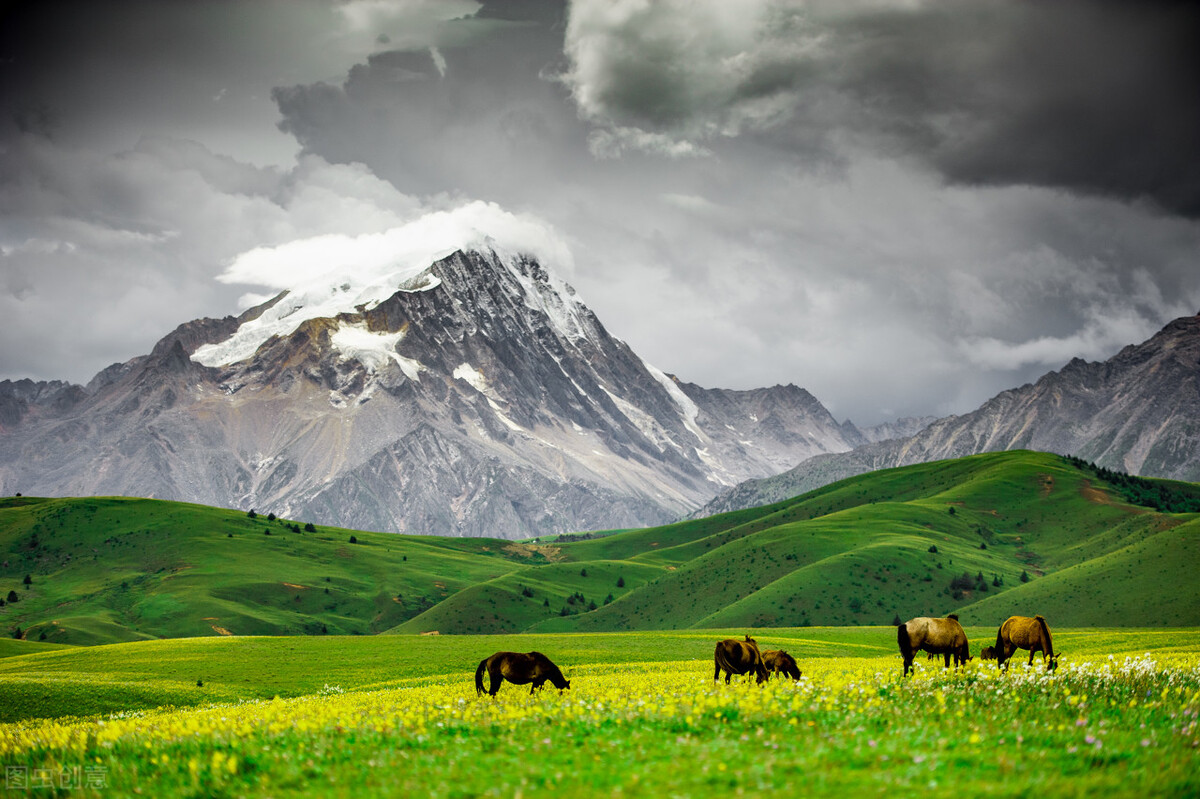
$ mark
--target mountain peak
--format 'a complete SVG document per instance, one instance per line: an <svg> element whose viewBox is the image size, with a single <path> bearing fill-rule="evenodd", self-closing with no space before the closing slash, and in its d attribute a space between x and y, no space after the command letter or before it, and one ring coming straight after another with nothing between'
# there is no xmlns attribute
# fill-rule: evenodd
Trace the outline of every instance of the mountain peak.
<svg viewBox="0 0 1200 799"><path fill-rule="evenodd" d="M191 357L205 366L225 366L245 360L272 337L291 335L305 320L337 317L341 314L364 314L399 292L413 293L435 289L441 282L430 266L458 252L492 253L491 265L536 263L539 258L570 265L570 253L542 223L504 212L493 204L474 202L454 210L428 214L408 224L382 233L359 236L327 235L249 251L238 258L219 278L222 282L258 285L286 292L254 318L242 322L236 331L224 340L196 348ZM549 285L554 290L540 293L546 297L566 287L540 266L517 270L524 278Z"/></svg>

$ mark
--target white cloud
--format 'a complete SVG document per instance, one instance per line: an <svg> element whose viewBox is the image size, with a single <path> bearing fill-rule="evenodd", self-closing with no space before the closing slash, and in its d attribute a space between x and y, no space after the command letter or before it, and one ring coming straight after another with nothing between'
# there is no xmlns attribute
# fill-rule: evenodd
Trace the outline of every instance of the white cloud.
<svg viewBox="0 0 1200 799"><path fill-rule="evenodd" d="M491 249L535 256L551 267L570 269L572 261L568 247L548 225L534 218L507 213L494 204L473 202L451 210L427 213L401 226L377 233L359 235L327 234L268 247L255 248L236 257L218 278L222 283L251 284L289 290L288 295L257 318L242 325L229 340L199 348L192 357L199 362L211 366L234 363L251 356L269 337L288 335L307 319L332 317L364 306L369 308L390 297L436 261L460 249ZM437 284L422 284L421 291Z"/></svg>

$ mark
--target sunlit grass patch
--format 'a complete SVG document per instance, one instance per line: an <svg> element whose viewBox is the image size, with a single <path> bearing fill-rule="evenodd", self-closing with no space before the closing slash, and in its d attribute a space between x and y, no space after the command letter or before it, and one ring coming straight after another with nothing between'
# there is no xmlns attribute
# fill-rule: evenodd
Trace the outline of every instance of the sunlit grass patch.
<svg viewBox="0 0 1200 799"><path fill-rule="evenodd" d="M797 682L776 679L758 688L751 682L713 683L710 663L698 660L635 664L585 664L575 667L571 690L537 692L506 684L496 698L477 697L470 674L463 673L380 690L348 691L331 685L310 696L219 705L201 709L144 711L91 720L34 721L0 726L0 763L60 768L102 762L110 787L154 793L342 793L361 790L467 795L554 792L578 794L697 794L805 785L812 794L951 786L984 790L1002 784L1007 794L1039 789L1071 794L1100 789L1121 794L1181 795L1196 790L1200 660L1188 654L1100 659L1064 664L1056 674L1016 664L1006 673L976 661L963 670L946 670L918 661L915 677L902 681L894 657L813 660L801 665L805 675Z"/></svg>

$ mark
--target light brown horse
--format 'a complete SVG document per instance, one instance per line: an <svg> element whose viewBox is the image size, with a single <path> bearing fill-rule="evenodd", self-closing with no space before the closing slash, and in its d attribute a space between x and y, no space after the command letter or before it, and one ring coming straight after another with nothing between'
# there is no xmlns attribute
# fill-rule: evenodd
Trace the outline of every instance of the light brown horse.
<svg viewBox="0 0 1200 799"><path fill-rule="evenodd" d="M945 668L949 668L952 655L956 666L965 663L971 659L967 637L955 614L943 618L917 617L897 626L897 639L904 662L904 673L905 677L911 670L915 652L923 651L944 656Z"/></svg>
<svg viewBox="0 0 1200 799"><path fill-rule="evenodd" d="M768 677L774 673L780 673L794 680L800 680L801 673L794 658L784 650L770 650L762 653L763 663L768 672Z"/></svg>
<svg viewBox="0 0 1200 799"><path fill-rule="evenodd" d="M744 641L733 639L727 639L717 643L714 654L715 669L714 681L718 680L723 669L726 673L725 682L729 683L732 675L753 672L756 676L756 683L760 684L768 679L769 675L763 661L763 657L758 648L756 641L747 635Z"/></svg>
<svg viewBox="0 0 1200 799"><path fill-rule="evenodd" d="M1032 618L1020 616L1012 616L1005 621L998 630L995 648L998 666L1002 667L1014 654L1017 649L1025 649L1029 651L1029 665L1032 666L1034 653L1041 652L1048 671L1055 671L1060 654L1054 652L1050 631L1043 617L1039 615Z"/></svg>
<svg viewBox="0 0 1200 799"><path fill-rule="evenodd" d="M495 696L504 680L517 685L531 684L530 693L542 688L548 679L559 690L570 689L570 681L565 679L560 669L542 653L534 651L529 653L497 652L480 662L475 675L477 695L484 694L483 676L486 670L490 679L489 695Z"/></svg>

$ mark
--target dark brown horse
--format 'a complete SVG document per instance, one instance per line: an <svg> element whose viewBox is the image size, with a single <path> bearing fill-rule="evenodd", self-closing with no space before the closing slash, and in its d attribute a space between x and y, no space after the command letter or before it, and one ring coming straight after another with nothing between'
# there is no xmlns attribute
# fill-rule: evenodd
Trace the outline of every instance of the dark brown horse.
<svg viewBox="0 0 1200 799"><path fill-rule="evenodd" d="M762 653L763 663L768 672L768 677L774 673L780 673L794 680L800 680L801 673L794 658L784 650L771 650Z"/></svg>
<svg viewBox="0 0 1200 799"><path fill-rule="evenodd" d="M752 672L756 673L756 683L760 684L767 680L769 676L756 642L747 635L744 641L733 639L726 639L716 645L714 656L715 667L714 681L718 680L722 670L726 671L725 682L728 684L732 675Z"/></svg>
<svg viewBox="0 0 1200 799"><path fill-rule="evenodd" d="M1050 631L1043 617L1039 615L1032 618L1019 616L1013 616L1007 619L998 630L995 648L998 665L1002 667L1014 654L1017 649L1029 650L1029 665L1032 666L1034 652L1041 652L1048 672L1056 669L1059 655L1054 652Z"/></svg>
<svg viewBox="0 0 1200 799"><path fill-rule="evenodd" d="M537 651L528 653L498 652L480 662L475 675L475 681L478 695L484 694L483 676L486 670L490 679L489 695L495 696L504 680L517 685L531 684L530 694L541 688L548 679L559 690L570 688L570 681L565 679L560 669L543 654Z"/></svg>
<svg viewBox="0 0 1200 799"><path fill-rule="evenodd" d="M897 626L897 639L904 662L904 673L905 677L911 670L915 652L923 651L944 656L945 668L949 668L952 655L956 666L965 663L971 659L967 637L954 613L945 618L917 617Z"/></svg>
<svg viewBox="0 0 1200 799"><path fill-rule="evenodd" d="M980 655L980 660L995 660L997 657L996 652L996 648L992 646L987 646L982 649Z"/></svg>

